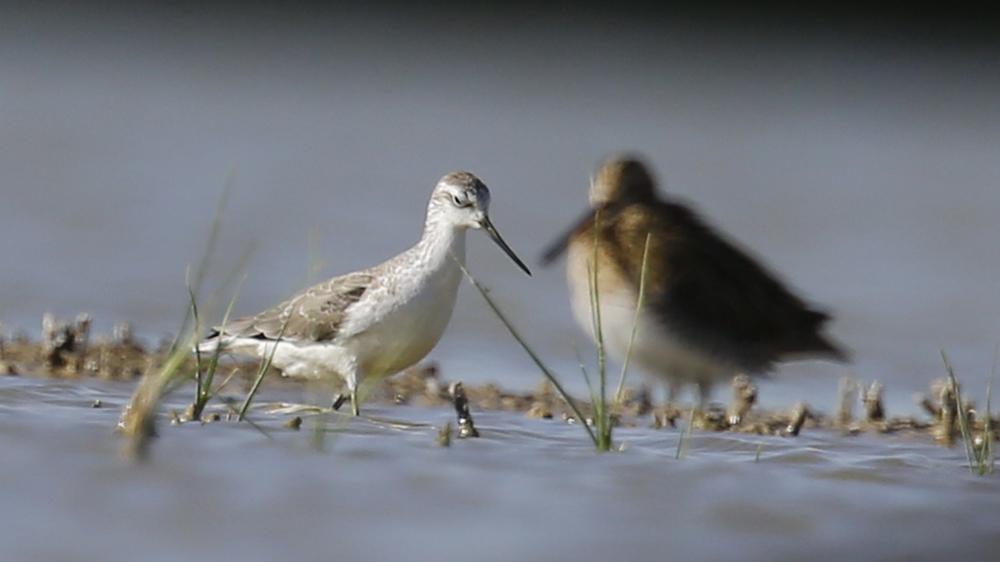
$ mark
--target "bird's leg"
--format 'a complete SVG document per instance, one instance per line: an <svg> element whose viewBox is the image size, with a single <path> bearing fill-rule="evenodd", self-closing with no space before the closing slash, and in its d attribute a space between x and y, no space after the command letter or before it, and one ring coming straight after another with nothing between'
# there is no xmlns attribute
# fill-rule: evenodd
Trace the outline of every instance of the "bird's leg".
<svg viewBox="0 0 1000 562"><path fill-rule="evenodd" d="M332 409L336 411L339 410L348 399L351 401L351 407L352 415L357 416L359 415L359 408L358 391L355 385L349 387L348 393L339 392L335 394L333 398Z"/></svg>
<svg viewBox="0 0 1000 562"><path fill-rule="evenodd" d="M339 392L333 395L332 409L336 411L340 409L345 401L348 399L348 395Z"/></svg>
<svg viewBox="0 0 1000 562"><path fill-rule="evenodd" d="M360 410L360 402L358 394L359 380L360 378L358 370L356 366L352 365L352 368L349 370L344 378L350 394L352 416L359 416Z"/></svg>
<svg viewBox="0 0 1000 562"><path fill-rule="evenodd" d="M358 381L359 378L357 368L353 365L348 369L337 373L347 387L347 393L341 392L334 394L332 406L333 411L339 410L348 399L350 399L352 415L359 416Z"/></svg>

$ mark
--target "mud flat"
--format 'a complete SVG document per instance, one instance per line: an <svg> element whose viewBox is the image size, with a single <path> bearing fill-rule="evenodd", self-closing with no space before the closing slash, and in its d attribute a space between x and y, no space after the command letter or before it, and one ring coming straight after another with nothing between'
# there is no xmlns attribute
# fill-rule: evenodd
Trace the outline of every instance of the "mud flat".
<svg viewBox="0 0 1000 562"><path fill-rule="evenodd" d="M837 410L831 414L822 413L801 402L784 409L766 411L756 406L757 389L751 380L739 375L732 383L732 397L728 405L715 403L699 412L689 406L653 405L644 389L626 388L613 420L619 426L679 427L767 435L795 436L804 431L822 429L847 434L901 434L924 436L949 447L961 437L961 420L964 415L972 438L981 443L988 430L996 440L1000 423L962 400L957 382L947 377L934 382L927 395L919 398L927 416L893 417L886 412L882 399L883 387L877 380L868 385L847 377L841 381ZM72 321L60 321L49 315L44 316L42 339L35 342L23 334L9 337L0 334L0 375L63 379L138 380L145 374L153 372L166 360L171 342L163 342L155 349L148 348L135 339L128 323L117 324L112 335L90 336L91 317L83 314ZM523 413L527 417L559 420L565 423L578 423L576 416L548 382L543 380L534 390L522 393L510 392L492 384L463 387L463 397L471 411L502 411ZM367 400L383 404L411 405L441 409L455 405L454 387L437 365L429 362L382 380L369 390ZM214 380L223 381L228 394L248 392L260 369L259 361L223 361ZM272 368L263 378L264 386L304 386L310 383L285 377ZM181 370L193 379L199 363L193 353ZM589 402L577 400L581 413L589 419L594 409Z"/></svg>

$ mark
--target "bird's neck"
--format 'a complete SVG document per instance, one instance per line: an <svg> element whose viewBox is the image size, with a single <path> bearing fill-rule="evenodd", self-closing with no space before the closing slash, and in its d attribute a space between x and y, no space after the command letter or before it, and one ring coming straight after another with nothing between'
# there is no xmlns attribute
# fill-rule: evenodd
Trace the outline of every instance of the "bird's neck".
<svg viewBox="0 0 1000 562"><path fill-rule="evenodd" d="M451 262L464 265L466 253L466 229L456 227L452 224L443 221L436 223L428 223L420 240L414 248L418 252L421 261L433 264L439 264Z"/></svg>

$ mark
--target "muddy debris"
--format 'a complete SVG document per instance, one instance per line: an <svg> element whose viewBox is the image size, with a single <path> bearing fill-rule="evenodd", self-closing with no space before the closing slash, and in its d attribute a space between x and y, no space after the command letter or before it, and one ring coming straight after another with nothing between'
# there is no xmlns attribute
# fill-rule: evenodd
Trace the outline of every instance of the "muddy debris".
<svg viewBox="0 0 1000 562"><path fill-rule="evenodd" d="M457 417L457 421L459 429L458 434L458 438L475 438L480 436L475 426L469 407L468 400L466 396L461 382L456 381L449 386L449 393L452 398Z"/></svg>
<svg viewBox="0 0 1000 562"><path fill-rule="evenodd" d="M757 399L757 386L751 382L750 378L744 374L735 376L732 384L733 394L733 400L730 406L727 420L729 424L738 426L754 405Z"/></svg>
<svg viewBox="0 0 1000 562"><path fill-rule="evenodd" d="M790 436L798 436L807 419L814 418L808 407L804 402L799 402L792 413L790 423L786 426L785 433Z"/></svg>
<svg viewBox="0 0 1000 562"><path fill-rule="evenodd" d="M672 405L653 405L648 388L625 388L613 414L616 425L679 429L689 426L707 431L722 431L791 437L813 429L836 430L846 435L908 433L927 436L944 446L951 446L960 439L959 412L965 412L971 431L982 440L987 418L969 402L957 403L958 390L949 377L934 381L928 395L915 397L931 419L891 417L884 406L884 385L876 380L865 386L855 375L841 379L833 415L825 415L802 402L787 411L764 411L758 407L758 388L747 376L737 376L732 383L732 397L728 404L712 404L698 410ZM167 357L171 345L161 345L155 350L147 350L134 336L131 324L118 322L111 337L91 334L92 317L83 313L71 321L60 320L48 313L43 320L43 336L40 342L33 342L22 333L10 338L0 324L0 375L25 375L59 378L94 378L106 380L135 380L144 373L155 373ZM469 386L446 381L437 365L428 362L381 381L370 394L370 401L386 404L410 404L432 408L454 407L458 418L458 437L475 435L471 412L496 410L522 413L527 417L566 423L579 423L568 404L544 378L533 390L525 393L508 392L493 384ZM227 392L249 389L258 373L259 362L224 359L215 380L228 380ZM129 456L144 456L145 441L155 433L152 419L140 408L123 416L122 431L134 439ZM308 382L284 376L273 368L264 379L264 385L303 388ZM591 423L594 409L581 399L577 403L586 423ZM181 423L195 419L191 412L172 412L171 422ZM193 353L182 368L193 377L198 363ZM860 407L863 419L854 419L855 403ZM302 420L290 419L287 427L296 429ZM995 419L989 429L999 438Z"/></svg>
<svg viewBox="0 0 1000 562"><path fill-rule="evenodd" d="M966 403L961 410L958 401L960 389L956 383L950 378L942 378L934 381L931 385L931 395L933 401L929 409L935 413L935 422L932 428L932 434L935 440L944 445L949 446L953 445L960 432L959 423L960 410L968 412L974 409L973 405ZM974 420L970 420L970 425L974 426Z"/></svg>
<svg viewBox="0 0 1000 562"><path fill-rule="evenodd" d="M102 337L92 338L90 332L92 317L87 314L82 314L72 321L60 320L50 313L43 316L41 342L31 342L24 334L9 340L0 331L0 374L11 375L23 373L52 378L76 378L91 377L106 380L134 380L163 359L165 352L149 352L130 338L123 339Z"/></svg>
<svg viewBox="0 0 1000 562"><path fill-rule="evenodd" d="M883 403L883 393L884 387L880 381L875 380L864 390L862 399L867 422L877 423L885 420L885 411Z"/></svg>
<svg viewBox="0 0 1000 562"><path fill-rule="evenodd" d="M840 378L838 388L838 399L835 417L835 424L842 428L850 428L853 422L853 406L855 402L860 382L856 376L851 375Z"/></svg>

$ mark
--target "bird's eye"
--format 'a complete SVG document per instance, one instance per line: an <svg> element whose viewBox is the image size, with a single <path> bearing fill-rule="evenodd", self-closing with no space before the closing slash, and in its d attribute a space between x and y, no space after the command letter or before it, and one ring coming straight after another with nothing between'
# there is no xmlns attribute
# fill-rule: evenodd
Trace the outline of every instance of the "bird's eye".
<svg viewBox="0 0 1000 562"><path fill-rule="evenodd" d="M454 205L460 208L469 206L469 202L461 199L458 195L453 195L452 198Z"/></svg>

